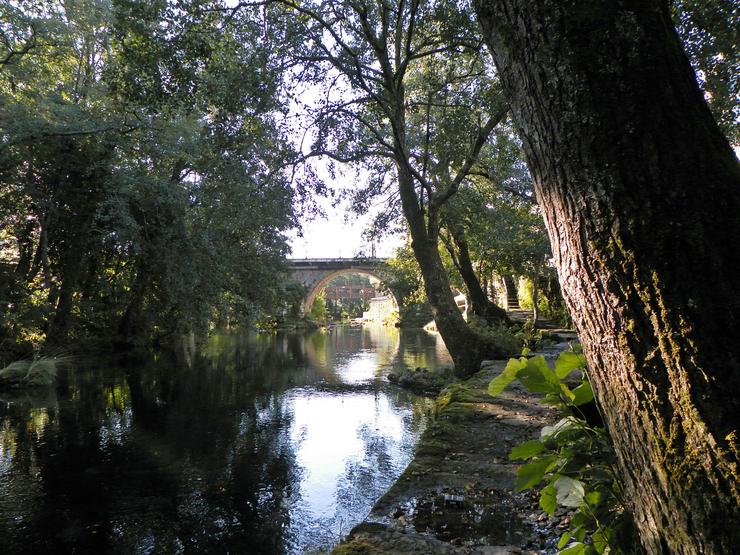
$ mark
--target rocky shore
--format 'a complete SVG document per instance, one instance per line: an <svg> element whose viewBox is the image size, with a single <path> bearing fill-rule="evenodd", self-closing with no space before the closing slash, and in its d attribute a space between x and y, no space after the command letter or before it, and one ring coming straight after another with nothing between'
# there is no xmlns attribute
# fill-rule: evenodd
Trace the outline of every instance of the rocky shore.
<svg viewBox="0 0 740 555"><path fill-rule="evenodd" d="M451 384L441 391L435 402L434 414L418 445L414 459L399 479L376 504L364 522L356 526L344 541L331 552L335 555L387 554L472 554L489 555L554 553L557 540L567 524L568 514L562 513L550 518L539 508L537 495L533 492L515 493L514 484L518 464L508 460L508 453L513 446L538 436L540 429L556 419L556 413L518 385L513 385L494 399L486 393L489 381L504 369L506 361L490 361L483 364L479 372L464 382ZM568 346L564 341L542 354L554 357ZM574 340L576 336L563 336L564 340Z"/></svg>

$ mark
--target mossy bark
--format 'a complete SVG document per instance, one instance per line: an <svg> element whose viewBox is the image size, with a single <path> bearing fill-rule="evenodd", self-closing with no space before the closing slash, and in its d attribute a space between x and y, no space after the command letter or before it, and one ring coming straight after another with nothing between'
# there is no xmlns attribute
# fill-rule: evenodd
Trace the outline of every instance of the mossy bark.
<svg viewBox="0 0 740 555"><path fill-rule="evenodd" d="M554 256L565 298L585 347L594 385L614 440L627 493L644 548L648 553L732 553L740 542L738 474L737 417L740 412L740 258L737 251L740 244L740 166L711 116L669 18L668 3L642 0L598 0L565 3L553 0L476 0L476 7L519 127L552 243Z"/></svg>

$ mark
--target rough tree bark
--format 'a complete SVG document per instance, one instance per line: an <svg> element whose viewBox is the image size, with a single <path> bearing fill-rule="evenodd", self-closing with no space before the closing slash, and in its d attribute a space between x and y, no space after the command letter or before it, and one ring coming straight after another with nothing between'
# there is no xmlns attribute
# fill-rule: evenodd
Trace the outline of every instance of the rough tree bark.
<svg viewBox="0 0 740 555"><path fill-rule="evenodd" d="M738 474L737 416L740 412L740 255L740 166L712 118L672 25L667 2L640 0L592 0L574 3L551 0L475 0L478 15L511 102L553 246L553 252L565 298L583 342L595 389L603 406L643 546L650 553L733 553L740 545Z"/></svg>

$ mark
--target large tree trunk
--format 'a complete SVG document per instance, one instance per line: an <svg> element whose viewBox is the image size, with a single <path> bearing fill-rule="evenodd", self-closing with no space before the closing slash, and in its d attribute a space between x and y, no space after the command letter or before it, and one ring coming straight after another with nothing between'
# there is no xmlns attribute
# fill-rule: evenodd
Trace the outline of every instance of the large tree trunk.
<svg viewBox="0 0 740 555"><path fill-rule="evenodd" d="M627 493L644 548L650 553L734 553L740 544L740 495L738 491L737 416L740 412L740 224L740 170L735 156L710 115L671 23L667 2L640 0L595 0L579 2L548 0L475 0L478 14L512 105L549 233L565 298L583 342L593 382L615 444Z"/></svg>
<svg viewBox="0 0 740 555"><path fill-rule="evenodd" d="M469 328L462 315L454 299L448 276L441 259L438 248L438 222L434 222L434 215L430 216L433 220L429 223L419 208L412 175L401 163L397 167L402 204L412 240L412 249L420 268L424 283L425 291L438 330L455 364L455 374L460 377L467 377L480 369L480 364L486 356L492 356L497 353L489 353L493 346L488 344L484 339Z"/></svg>

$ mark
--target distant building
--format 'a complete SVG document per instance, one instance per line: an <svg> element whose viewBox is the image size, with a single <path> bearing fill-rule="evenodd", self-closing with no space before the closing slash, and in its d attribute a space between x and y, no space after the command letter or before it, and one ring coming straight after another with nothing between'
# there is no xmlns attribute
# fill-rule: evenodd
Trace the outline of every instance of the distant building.
<svg viewBox="0 0 740 555"><path fill-rule="evenodd" d="M369 285L336 285L332 283L326 286L324 290L325 299L334 301L352 299L358 299L368 301L377 295L375 288Z"/></svg>
<svg viewBox="0 0 740 555"><path fill-rule="evenodd" d="M379 294L376 288L367 276L361 275L350 275L346 276L340 276L330 282L324 289L324 296L327 301L358 300L368 301Z"/></svg>

